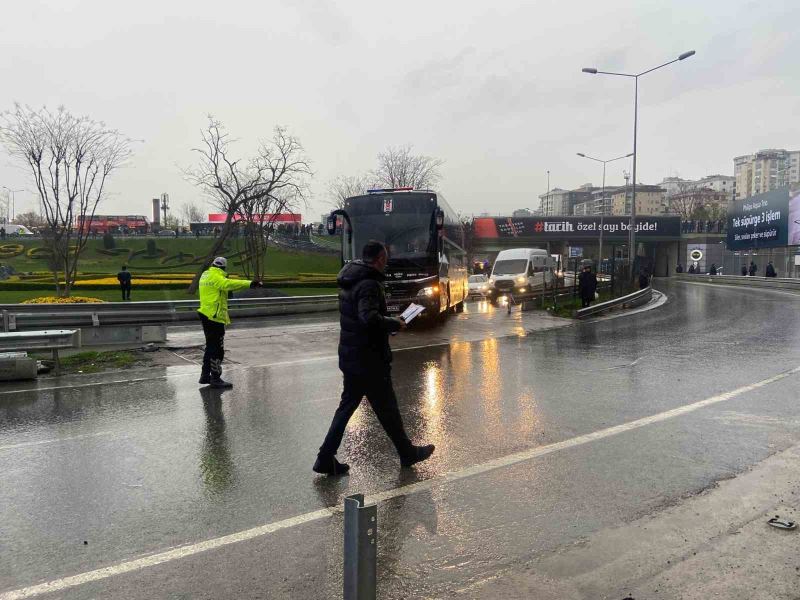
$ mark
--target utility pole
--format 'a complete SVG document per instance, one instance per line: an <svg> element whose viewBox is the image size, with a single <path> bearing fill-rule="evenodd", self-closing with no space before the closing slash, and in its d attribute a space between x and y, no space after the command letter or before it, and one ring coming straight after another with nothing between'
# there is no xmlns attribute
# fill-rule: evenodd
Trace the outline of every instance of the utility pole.
<svg viewBox="0 0 800 600"><path fill-rule="evenodd" d="M550 172L551 171L547 170L547 188L546 203L548 211L551 210L550 201ZM545 216L544 214L543 212L543 216Z"/></svg>
<svg viewBox="0 0 800 600"><path fill-rule="evenodd" d="M624 212L629 212L628 205L629 207L629 187L630 173L627 171L623 171L623 176L625 180L625 199ZM631 228L628 235L628 255L629 265L628 269L632 274L632 257L630 244L632 243L632 237L631 234L633 230ZM636 242L634 237L633 242Z"/></svg>
<svg viewBox="0 0 800 600"><path fill-rule="evenodd" d="M161 198L161 209L163 212L163 227L166 228L167 220L167 214L169 207L169 197L168 193L162 193Z"/></svg>

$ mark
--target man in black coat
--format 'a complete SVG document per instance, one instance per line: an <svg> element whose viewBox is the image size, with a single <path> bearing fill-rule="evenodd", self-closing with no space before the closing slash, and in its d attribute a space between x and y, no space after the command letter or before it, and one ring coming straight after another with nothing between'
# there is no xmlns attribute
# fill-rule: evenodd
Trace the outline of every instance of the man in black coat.
<svg viewBox="0 0 800 600"><path fill-rule="evenodd" d="M765 271L765 275L766 277L771 278L777 277L777 273L772 262L773 261L769 261Z"/></svg>
<svg viewBox="0 0 800 600"><path fill-rule="evenodd" d="M755 261L751 261L748 271L749 276L755 276L758 269L758 266L753 262Z"/></svg>
<svg viewBox="0 0 800 600"><path fill-rule="evenodd" d="M126 265L123 265L120 272L118 272L117 278L119 282L123 301L130 301L130 294L132 285L131 282L132 278L131 274L127 269Z"/></svg>
<svg viewBox="0 0 800 600"><path fill-rule="evenodd" d="M389 343L389 335L405 328L405 324L401 319L388 317L384 291L384 271L388 258L386 249L380 242L370 241L363 247L362 260L349 263L343 267L338 276L340 321L339 368L343 373L344 387L340 404L336 411L313 468L315 472L330 475L344 475L349 469L349 465L340 463L335 457L350 419L365 395L379 421L395 446L403 467L409 467L430 457L434 450L434 445L413 446L405 431L391 379L391 367L392 355Z"/></svg>
<svg viewBox="0 0 800 600"><path fill-rule="evenodd" d="M578 280L579 288L579 292L582 302L582 307L585 308L589 306L591 302L595 299L595 295L597 287L597 276L591 271L591 267L587 265L580 274Z"/></svg>

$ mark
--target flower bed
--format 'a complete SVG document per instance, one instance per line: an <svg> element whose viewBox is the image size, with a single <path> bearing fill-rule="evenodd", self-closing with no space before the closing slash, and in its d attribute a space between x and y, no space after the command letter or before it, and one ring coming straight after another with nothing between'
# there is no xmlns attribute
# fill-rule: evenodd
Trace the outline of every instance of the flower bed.
<svg viewBox="0 0 800 600"><path fill-rule="evenodd" d="M43 297L38 297L22 301L21 304L73 304L96 303L104 303L105 301L96 298L81 296L60 297L48 296Z"/></svg>
<svg viewBox="0 0 800 600"><path fill-rule="evenodd" d="M24 253L24 246L20 244L4 244L0 246L0 258L12 258L20 255Z"/></svg>

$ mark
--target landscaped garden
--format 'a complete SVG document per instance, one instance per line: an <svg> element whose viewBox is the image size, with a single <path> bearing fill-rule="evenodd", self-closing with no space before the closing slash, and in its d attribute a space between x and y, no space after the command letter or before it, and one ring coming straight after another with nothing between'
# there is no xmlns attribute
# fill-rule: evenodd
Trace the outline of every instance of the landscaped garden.
<svg viewBox="0 0 800 600"><path fill-rule="evenodd" d="M190 299L185 291L214 240L206 238L163 239L129 237L116 239L112 248L100 238L89 240L80 257L78 276L72 290L73 296L86 296L105 301L120 300L119 287L116 276L122 265L126 265L133 276L133 300ZM294 295L310 295L334 293L336 274L339 268L339 258L319 254L287 251L270 247L266 254L267 275L263 278L265 286L283 294ZM14 274L0 281L0 303L16 303L35 298L54 295L53 276L48 264L49 254L42 240L12 240L0 244L0 265L12 266ZM244 277L243 252L236 249L235 239L223 253L229 258L229 271L232 277Z"/></svg>

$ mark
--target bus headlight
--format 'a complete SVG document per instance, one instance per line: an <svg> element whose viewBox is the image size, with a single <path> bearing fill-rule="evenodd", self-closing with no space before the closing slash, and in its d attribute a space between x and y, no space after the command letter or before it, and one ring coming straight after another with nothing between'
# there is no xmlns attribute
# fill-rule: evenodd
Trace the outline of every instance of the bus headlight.
<svg viewBox="0 0 800 600"><path fill-rule="evenodd" d="M417 295L419 297L432 297L438 293L438 286L431 286L420 289Z"/></svg>
<svg viewBox="0 0 800 600"><path fill-rule="evenodd" d="M522 293L526 292L526 288L523 287L519 289L520 293Z"/></svg>
<svg viewBox="0 0 800 600"><path fill-rule="evenodd" d="M488 282L490 285L494 285L495 281L495 280L492 276L488 281Z"/></svg>
<svg viewBox="0 0 800 600"><path fill-rule="evenodd" d="M516 280L519 284L525 283L526 279L524 276L518 276Z"/></svg>

